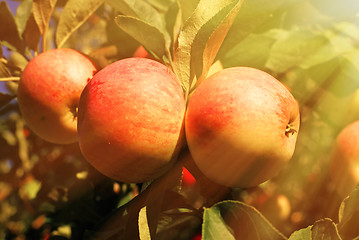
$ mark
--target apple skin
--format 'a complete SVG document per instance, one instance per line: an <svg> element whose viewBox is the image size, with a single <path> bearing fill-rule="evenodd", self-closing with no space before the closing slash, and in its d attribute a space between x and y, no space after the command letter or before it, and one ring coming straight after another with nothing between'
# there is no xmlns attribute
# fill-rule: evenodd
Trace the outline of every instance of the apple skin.
<svg viewBox="0 0 359 240"><path fill-rule="evenodd" d="M331 154L330 163L330 173L331 179L335 186L337 192L341 198L345 198L347 196L352 192L359 182L359 121L355 121L343 128L337 137L333 150Z"/></svg>
<svg viewBox="0 0 359 240"><path fill-rule="evenodd" d="M212 75L200 84L189 100L185 122L186 137L189 149L197 166L209 179L218 184L230 187L240 187L244 188L255 186L275 176L291 158L294 152L300 121L299 108L297 102L287 88L280 82L269 74L257 69L246 67L234 67L222 70Z"/></svg>
<svg viewBox="0 0 359 240"><path fill-rule="evenodd" d="M90 78L91 79L96 71L95 65L84 55L73 49L54 49L42 53L32 59L26 66L21 76L17 95L20 110L26 122L30 129L43 139L52 143L63 144L73 143L77 141L77 108L81 93Z"/></svg>
<svg viewBox="0 0 359 240"><path fill-rule="evenodd" d="M197 182L193 175L189 172L187 168L183 167L182 173L183 171L182 178L182 185L185 186L193 186Z"/></svg>
<svg viewBox="0 0 359 240"><path fill-rule="evenodd" d="M142 45L138 47L135 51L133 55L133 57L138 58L150 58L150 55Z"/></svg>
<svg viewBox="0 0 359 240"><path fill-rule="evenodd" d="M171 167L184 140L184 119L186 106L183 91L177 78L171 70L159 62L144 58L128 58L112 63L97 73L85 88L81 96L79 111L78 128L80 148L86 159L99 171L109 177L122 182L137 183L153 180L161 175Z"/></svg>

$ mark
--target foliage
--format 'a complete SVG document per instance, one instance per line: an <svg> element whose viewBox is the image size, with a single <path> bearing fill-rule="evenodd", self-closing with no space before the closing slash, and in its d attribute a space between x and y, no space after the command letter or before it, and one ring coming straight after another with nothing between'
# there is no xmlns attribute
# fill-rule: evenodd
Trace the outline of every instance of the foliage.
<svg viewBox="0 0 359 240"><path fill-rule="evenodd" d="M190 239L200 233L203 239L353 239L359 238L358 223L359 188L344 200L337 194L328 174L330 154L336 135L345 125L359 118L359 18L359 5L353 0L338 1L306 0L274 0L269 3L263 0L93 0L89 1L69 0L9 0L0 2L0 226L0 239ZM141 44L156 59L172 68L180 80L187 98L193 87L204 78L213 62L219 59L225 68L235 66L249 66L268 71L289 87L300 105L302 124L295 154L290 163L277 177L257 187L249 189L229 189L209 181L193 166L188 152L184 148L175 166L163 176L151 183L131 184L116 182L100 174L85 161L77 144L63 145L50 144L38 138L26 125L19 111L16 99L17 82L28 61L41 52L54 48L74 48L88 55L101 67L119 59L130 57ZM182 166L187 167L198 181L189 187L181 183ZM278 196L284 196L288 204L278 203ZM17 6L16 11L8 7Z"/></svg>

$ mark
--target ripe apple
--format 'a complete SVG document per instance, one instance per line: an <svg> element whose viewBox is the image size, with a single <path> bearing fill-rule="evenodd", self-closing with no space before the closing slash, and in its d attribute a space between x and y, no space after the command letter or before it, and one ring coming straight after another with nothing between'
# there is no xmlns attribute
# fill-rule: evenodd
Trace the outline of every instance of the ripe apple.
<svg viewBox="0 0 359 240"><path fill-rule="evenodd" d="M114 62L98 72L85 88L80 98L78 129L80 148L86 159L98 170L107 176L122 182L137 183L155 179L171 167L181 145L184 134L184 118L186 105L183 92L178 79L170 69L159 62L145 58L129 58Z"/></svg>
<svg viewBox="0 0 359 240"><path fill-rule="evenodd" d="M249 187L257 185L275 176L292 157L295 147L300 122L299 109L297 102L287 88L280 82L269 74L257 69L246 67L234 67L222 70L212 75L201 83L194 92L189 101L185 123L185 129L188 146L195 162L204 175L216 183L230 187Z"/></svg>
<svg viewBox="0 0 359 240"><path fill-rule="evenodd" d="M343 199L347 196L353 191L355 187L359 182L359 121L356 121L343 128L337 137L333 150L331 157L330 164L330 175L333 183L334 183L337 192Z"/></svg>
<svg viewBox="0 0 359 240"><path fill-rule="evenodd" d="M30 129L43 139L50 142L62 144L72 143L77 141L77 108L81 93L90 78L91 79L96 71L96 67L87 57L76 51L71 49L54 49L42 53L32 59L26 66L22 74L19 82L18 95L18 101L21 112Z"/></svg>

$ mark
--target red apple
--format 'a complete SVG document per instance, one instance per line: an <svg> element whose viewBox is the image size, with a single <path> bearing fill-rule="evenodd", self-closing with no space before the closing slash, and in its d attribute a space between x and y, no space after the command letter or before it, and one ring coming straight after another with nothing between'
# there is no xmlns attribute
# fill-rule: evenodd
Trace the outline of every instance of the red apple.
<svg viewBox="0 0 359 240"><path fill-rule="evenodd" d="M333 151L331 156L330 165L330 175L332 180L339 195L343 198L349 195L351 191L353 191L355 187L359 182L359 121L356 121L346 126L344 129L343 128L337 137Z"/></svg>
<svg viewBox="0 0 359 240"><path fill-rule="evenodd" d="M196 179L193 176L188 170L187 168L183 167L183 169L182 182L184 186L192 186L196 183Z"/></svg>
<svg viewBox="0 0 359 240"><path fill-rule="evenodd" d="M26 66L23 72L19 83L18 94L18 101L21 112L30 129L43 139L50 142L63 144L72 143L77 141L77 108L81 93L87 82L93 76L96 71L94 64L85 56L75 50L69 49L54 49L42 53L31 60Z"/></svg>
<svg viewBox="0 0 359 240"><path fill-rule="evenodd" d="M80 148L86 159L98 170L109 177L124 182L133 183L153 180L165 172L172 164L181 145L183 134L183 125L186 105L183 92L178 79L171 70L159 62L144 58L128 58L112 63L97 73L92 80L88 83L81 96L80 102L78 128Z"/></svg>
<svg viewBox="0 0 359 240"><path fill-rule="evenodd" d="M200 84L189 100L185 123L188 146L195 162L204 175L214 182L229 187L249 187L257 185L275 176L291 158L294 152L299 125L299 107L293 96L283 84L269 74L257 69L245 67L235 67L222 70L212 75Z"/></svg>

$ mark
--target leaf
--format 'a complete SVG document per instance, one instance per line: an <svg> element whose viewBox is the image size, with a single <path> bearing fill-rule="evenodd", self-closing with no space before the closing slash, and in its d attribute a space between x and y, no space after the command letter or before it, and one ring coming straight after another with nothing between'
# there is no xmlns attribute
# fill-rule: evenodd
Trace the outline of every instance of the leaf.
<svg viewBox="0 0 359 240"><path fill-rule="evenodd" d="M4 63L0 61L0 78L9 77L11 76L11 74L9 70L5 65Z"/></svg>
<svg viewBox="0 0 359 240"><path fill-rule="evenodd" d="M252 67L265 70L264 69L265 64L269 56L272 45L274 44L281 34L285 33L285 31L281 29L273 29L261 34L252 34L247 37L241 41L222 57L221 61L224 66L224 68L240 66L245 66Z"/></svg>
<svg viewBox="0 0 359 240"><path fill-rule="evenodd" d="M207 240L214 239L212 240L221 239L235 240L234 236L232 234L229 228L226 224L221 215L220 209L216 207L212 207L205 210L203 218L203 223L202 236L204 240Z"/></svg>
<svg viewBox="0 0 359 240"><path fill-rule="evenodd" d="M10 45L17 49L19 52L23 53L25 48L25 47L20 37L15 20L6 2L2 1L0 4L0 41L5 41Z"/></svg>
<svg viewBox="0 0 359 240"><path fill-rule="evenodd" d="M279 14L278 18L282 20L281 16L284 15L289 6L293 5L295 3L299 2L299 0L272 0L270 5L267 0L252 0L250 1L245 1L230 29L217 55L217 59L220 59L241 41L249 35L255 32L260 28L266 28L266 30L278 26L278 22L273 26L268 26L269 23L273 22L275 17L274 13Z"/></svg>
<svg viewBox="0 0 359 240"><path fill-rule="evenodd" d="M169 6L164 15L166 25L166 29L170 36L170 49L173 49L173 46L177 40L180 29L181 24L179 18L179 7L176 1L173 4Z"/></svg>
<svg viewBox="0 0 359 240"><path fill-rule="evenodd" d="M311 238L311 239L316 240L326 239L327 240L341 240L340 236L339 235L338 230L334 222L330 219L326 218L326 219L319 220L315 222L311 230L312 231Z"/></svg>
<svg viewBox="0 0 359 240"><path fill-rule="evenodd" d="M122 14L116 17L115 21L122 30L128 34L146 48L153 55L168 64L171 62L170 49L172 41L170 34L167 30L167 26L164 21L164 19L154 7L144 1L138 0L108 0L106 1ZM126 17L126 20L122 19ZM151 34L155 34L152 37ZM156 44L153 42L159 42Z"/></svg>
<svg viewBox="0 0 359 240"><path fill-rule="evenodd" d="M69 38L73 32L77 30L96 10L105 0L68 0L64 8L59 20L56 33L56 42L57 48L61 48Z"/></svg>
<svg viewBox="0 0 359 240"><path fill-rule="evenodd" d="M238 11L242 1L236 0L217 1L209 0L201 0L192 15L185 23L179 36L177 50L175 48L173 68L180 81L182 86L185 91L187 96L194 77L194 73L199 69L199 71L208 70L211 64L208 67L208 62L212 63L213 61L212 56L215 56L219 47L229 28L232 22L232 19ZM206 55L200 60L197 59L202 53ZM195 57L191 58L193 53Z"/></svg>
<svg viewBox="0 0 359 240"><path fill-rule="evenodd" d="M147 215L146 206L142 208L141 209L139 213L138 223L139 231L139 235L141 240L151 240L150 232L147 220Z"/></svg>
<svg viewBox="0 0 359 240"><path fill-rule="evenodd" d="M211 239L249 239L253 240L260 239L269 239L273 240L278 239L286 239L282 234L269 223L267 219L253 207L238 201L224 201L216 204L211 207L206 209L204 213L204 220L202 234L204 240Z"/></svg>
<svg viewBox="0 0 359 240"><path fill-rule="evenodd" d="M22 35L25 29L26 25L27 22L31 14L32 10L32 0L25 0L21 2L17 8L15 16L15 22L16 22L19 34Z"/></svg>
<svg viewBox="0 0 359 240"><path fill-rule="evenodd" d="M148 50L149 50L151 54L167 63L170 61L169 54L169 50L166 45L165 37L162 32L155 27L137 18L128 16L119 15L115 19L115 21L120 28L125 32L131 36L141 44Z"/></svg>
<svg viewBox="0 0 359 240"><path fill-rule="evenodd" d="M33 0L33 2L32 7L35 20L39 28L41 34L44 34L46 30L51 17L52 12L55 6L57 0Z"/></svg>
<svg viewBox="0 0 359 240"><path fill-rule="evenodd" d="M28 20L27 21L25 29L22 35L26 43L29 48L38 52L39 44L41 36L41 34L37 24L36 23L33 13L32 12Z"/></svg>
<svg viewBox="0 0 359 240"><path fill-rule="evenodd" d="M286 32L281 35L281 39L278 39L273 45L267 62L266 67L275 72L280 73L284 72L293 67L298 66L307 59L311 56L316 54L316 52L321 50L329 41L322 35L310 30L300 30L298 31Z"/></svg>
<svg viewBox="0 0 359 240"><path fill-rule="evenodd" d="M166 12L171 5L177 1L175 0L169 0L165 1L161 0L147 0L147 2L148 2L157 9L162 12Z"/></svg>
<svg viewBox="0 0 359 240"><path fill-rule="evenodd" d="M156 10L156 9L149 4L144 1L140 0L107 0L105 1L117 10L122 14L126 16L134 17L139 19L146 23L155 27L159 30L164 34L165 26L161 16L160 15Z"/></svg>
<svg viewBox="0 0 359 240"><path fill-rule="evenodd" d="M192 58L191 63L192 67L196 73L199 83L206 77L211 66L224 39L234 20L242 5L243 0L235 1L222 10L213 18L206 25L197 36L193 44L192 49ZM203 37L202 33L204 33L209 32L209 28L211 33L206 44L203 44ZM207 27L208 25L212 25L216 28L212 31L212 26ZM223 19L223 14L225 16Z"/></svg>
<svg viewBox="0 0 359 240"><path fill-rule="evenodd" d="M359 223L359 187L356 187L352 193L346 198L345 198L341 204L339 211L339 220L338 227L340 235L345 239L352 239L359 236L358 221Z"/></svg>
<svg viewBox="0 0 359 240"><path fill-rule="evenodd" d="M156 233L156 239L162 240L174 239L178 239L180 235L182 239L192 239L191 236L193 236L193 229L196 227L200 227L202 223L202 214L196 214L186 209L173 209L173 210L165 212L161 214L158 225Z"/></svg>
<svg viewBox="0 0 359 240"><path fill-rule="evenodd" d="M296 231L290 236L288 240L311 240L311 230L312 226L308 226L307 228L301 229Z"/></svg>
<svg viewBox="0 0 359 240"><path fill-rule="evenodd" d="M320 240L324 239L329 240L341 240L336 225L331 219L327 218L316 221L313 225L314 226L310 226L304 229L299 230L295 232L290 236L288 240Z"/></svg>
<svg viewBox="0 0 359 240"><path fill-rule="evenodd" d="M179 7L181 11L182 19L182 24L184 24L188 18L192 15L198 4L200 0L177 0Z"/></svg>
<svg viewBox="0 0 359 240"><path fill-rule="evenodd" d="M359 81L357 77L359 74L359 49L356 50L349 53L343 54L339 58L339 65L334 73L330 76L331 84L327 89L337 96L341 97L351 95L359 86Z"/></svg>

